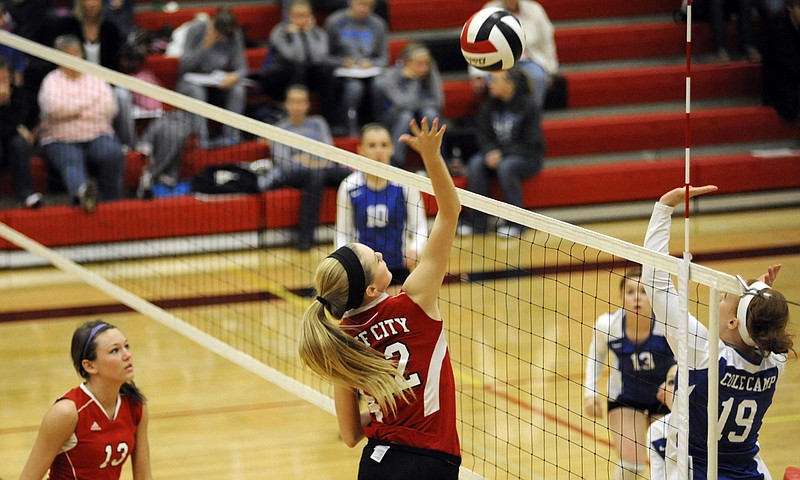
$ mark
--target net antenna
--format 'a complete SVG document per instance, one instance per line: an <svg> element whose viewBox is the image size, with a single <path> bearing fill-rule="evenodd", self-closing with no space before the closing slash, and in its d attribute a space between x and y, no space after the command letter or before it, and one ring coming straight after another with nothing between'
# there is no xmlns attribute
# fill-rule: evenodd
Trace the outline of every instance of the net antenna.
<svg viewBox="0 0 800 480"><path fill-rule="evenodd" d="M679 329L679 343L675 358L678 362L678 391L687 392L687 402L677 401L678 419L678 471L687 479L689 474L688 455L688 371L687 354L688 331L687 329L689 313L688 309L689 281L691 274L690 210L691 162L691 64L692 42L692 0L686 0L685 107L685 149L684 244L683 261L681 265L679 292L680 311L684 320ZM709 480L717 480L718 460L717 423L718 385L714 382L709 382L708 390L707 441L707 473ZM718 289L712 284L709 295L709 331L713 337L719 330L719 316L715 301L718 297ZM719 358L718 341L709 341L709 358ZM708 367L709 378L718 378L719 366L717 362L711 361Z"/></svg>

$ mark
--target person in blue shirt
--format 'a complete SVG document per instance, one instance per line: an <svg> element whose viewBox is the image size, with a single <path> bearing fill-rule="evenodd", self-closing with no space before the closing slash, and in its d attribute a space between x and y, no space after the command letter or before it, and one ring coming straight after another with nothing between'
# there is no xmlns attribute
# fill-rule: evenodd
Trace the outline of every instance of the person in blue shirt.
<svg viewBox="0 0 800 480"><path fill-rule="evenodd" d="M602 417L603 402L598 391L598 383L605 366L609 366L608 391L608 427L612 434L612 441L619 455L615 478L619 480L632 480L645 473L647 456L646 434L653 417L661 413L663 404L658 398L660 387L669 369L675 362L673 354L667 342L663 324L656 321L640 280L642 268L638 266L627 269L620 284L623 308L603 315L596 322L593 339L587 357L584 403L586 415L591 418Z"/></svg>
<svg viewBox="0 0 800 480"><path fill-rule="evenodd" d="M361 172L355 172L342 181L338 190L335 246L338 248L349 243L358 242L382 253L383 258L392 274L392 285L402 285L415 265L428 237L427 219L419 191L389 181L383 178ZM394 150L389 132L383 125L373 123L363 127L358 153L366 157L388 165Z"/></svg>
<svg viewBox="0 0 800 480"><path fill-rule="evenodd" d="M709 382L718 382L719 415L718 420L718 474L720 479L770 479L769 473L759 454L758 435L765 415L772 402L778 380L785 368L789 352L793 347L792 337L787 331L789 316L788 304L784 296L772 287L782 265L772 265L757 281L745 282L741 295L722 293L719 304L719 358L709 358L710 331L692 315L688 315L688 379L689 389L687 406L679 388L676 394L673 422L677 411L688 412L688 447L693 479L705 479L707 472L707 415ZM667 339L673 348L677 348L677 326L687 320L678 307L677 291L668 273L645 265L641 279L657 319L666 324ZM667 254L669 250L671 215L675 206L684 202L687 188L679 187L664 194L655 205L643 244L651 250ZM677 443L670 440L666 444L667 470L670 475L671 459L677 458ZM717 186L688 187L689 198L717 191ZM710 379L708 370L710 362L719 362L719 378ZM680 426L672 424L671 436Z"/></svg>

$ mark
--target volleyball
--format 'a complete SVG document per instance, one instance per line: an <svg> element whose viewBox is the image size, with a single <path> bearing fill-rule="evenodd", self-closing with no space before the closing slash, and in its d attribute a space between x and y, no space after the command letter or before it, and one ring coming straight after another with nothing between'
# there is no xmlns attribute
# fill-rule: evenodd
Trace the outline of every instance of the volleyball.
<svg viewBox="0 0 800 480"><path fill-rule="evenodd" d="M496 71L507 70L513 67L522 55L525 43L525 35L519 20L512 14L505 10L495 7L490 7L478 11L471 16L463 26L460 37L460 43L462 54L469 65L485 71Z"/></svg>

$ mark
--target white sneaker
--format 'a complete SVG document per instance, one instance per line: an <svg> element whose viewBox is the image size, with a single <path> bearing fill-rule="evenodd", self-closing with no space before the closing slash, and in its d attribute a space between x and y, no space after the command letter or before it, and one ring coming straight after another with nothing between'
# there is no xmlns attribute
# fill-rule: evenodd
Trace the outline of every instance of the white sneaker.
<svg viewBox="0 0 800 480"><path fill-rule="evenodd" d="M23 205L27 208L34 209L39 208L43 203L44 198L41 193L35 192L37 193L33 193L26 198Z"/></svg>
<svg viewBox="0 0 800 480"><path fill-rule="evenodd" d="M517 237L521 236L522 230L520 227L513 225L505 225L497 228L497 235L503 237Z"/></svg>
<svg viewBox="0 0 800 480"><path fill-rule="evenodd" d="M143 169L137 189L137 198L144 199L150 199L153 197L152 186L152 175L149 169Z"/></svg>
<svg viewBox="0 0 800 480"><path fill-rule="evenodd" d="M78 193L78 197L80 205L87 213L91 213L95 211L97 207L97 202L98 188L96 182L93 180L88 180L87 182L79 187Z"/></svg>
<svg viewBox="0 0 800 480"><path fill-rule="evenodd" d="M474 230L472 226L467 224L460 224L457 228L457 232L456 230L457 235L463 236L472 235Z"/></svg>

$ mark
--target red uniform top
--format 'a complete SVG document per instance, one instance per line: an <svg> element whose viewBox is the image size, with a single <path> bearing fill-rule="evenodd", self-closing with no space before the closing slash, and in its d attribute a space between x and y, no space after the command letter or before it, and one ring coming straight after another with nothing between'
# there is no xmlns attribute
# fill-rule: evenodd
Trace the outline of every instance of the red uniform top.
<svg viewBox="0 0 800 480"><path fill-rule="evenodd" d="M372 304L352 311L343 320L341 325L345 331L368 346L384 354L387 359L394 359L398 365L398 373L407 386L412 387L415 397L409 395L410 405L398 398L396 416L380 411L376 403L370 398L371 421L365 428L366 437L419 448L441 451L461 457L456 422L455 382L443 328L443 321L430 318L405 292L394 296L385 296Z"/></svg>
<svg viewBox="0 0 800 480"><path fill-rule="evenodd" d="M61 399L67 399L75 403L78 411L79 418L72 436L63 446L51 465L49 476L49 480L119 480L124 463L134 450L136 429L142 416L142 405L133 403L124 394L118 397L114 418L109 418L98 402L83 384L66 393Z"/></svg>

